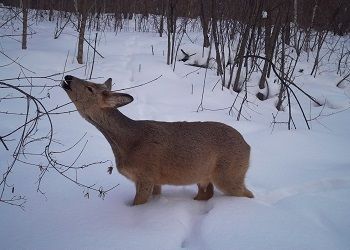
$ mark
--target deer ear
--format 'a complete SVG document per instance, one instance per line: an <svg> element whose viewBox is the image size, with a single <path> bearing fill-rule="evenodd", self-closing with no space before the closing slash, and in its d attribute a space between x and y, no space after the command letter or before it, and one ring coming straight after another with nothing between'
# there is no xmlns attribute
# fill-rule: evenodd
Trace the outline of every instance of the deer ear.
<svg viewBox="0 0 350 250"><path fill-rule="evenodd" d="M112 78L108 78L105 82L104 84L108 90L111 90L112 86Z"/></svg>
<svg viewBox="0 0 350 250"><path fill-rule="evenodd" d="M118 108L122 106L126 105L130 103L134 100L132 96L127 94L121 93L115 93L108 91L103 91L102 96L102 105L100 105L104 108Z"/></svg>

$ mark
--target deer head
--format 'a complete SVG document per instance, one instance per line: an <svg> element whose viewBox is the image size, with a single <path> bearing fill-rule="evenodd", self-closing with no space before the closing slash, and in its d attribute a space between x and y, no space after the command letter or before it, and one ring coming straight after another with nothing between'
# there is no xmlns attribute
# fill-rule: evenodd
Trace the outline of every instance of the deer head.
<svg viewBox="0 0 350 250"><path fill-rule="evenodd" d="M104 109L113 108L118 108L127 104L133 101L133 97L127 94L121 93L111 92L112 78L107 79L103 84L98 84L74 77L70 75L66 75L61 85L68 95L71 100L75 105L79 113L85 118L93 116L93 113L100 112Z"/></svg>

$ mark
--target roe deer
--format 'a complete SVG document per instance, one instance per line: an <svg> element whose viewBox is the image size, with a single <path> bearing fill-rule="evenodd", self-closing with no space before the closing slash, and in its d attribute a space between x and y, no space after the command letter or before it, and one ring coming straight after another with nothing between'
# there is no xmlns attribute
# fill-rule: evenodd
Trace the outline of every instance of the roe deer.
<svg viewBox="0 0 350 250"><path fill-rule="evenodd" d="M136 184L136 193L133 203L135 205L146 203L151 194L160 194L162 185L166 184L175 185L181 185L198 184L198 193L194 199L199 200L208 200L213 196L214 190L213 184L226 195L243 196L253 198L252 192L247 189L244 183L244 179L249 165L250 147L245 141L240 133L228 125L216 122L163 122L148 120L133 120L125 116L117 109L133 101L133 97L127 94L111 92L112 79L110 78L103 84L96 84L68 75L62 83L63 88L76 107L81 116L96 127L105 137L113 150L118 171Z"/></svg>

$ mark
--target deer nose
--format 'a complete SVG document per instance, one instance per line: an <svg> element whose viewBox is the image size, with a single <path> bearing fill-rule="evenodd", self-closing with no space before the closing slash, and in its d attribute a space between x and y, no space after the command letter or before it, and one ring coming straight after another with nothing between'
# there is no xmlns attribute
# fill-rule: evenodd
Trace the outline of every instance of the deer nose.
<svg viewBox="0 0 350 250"><path fill-rule="evenodd" d="M70 83L73 79L73 76L69 75L66 75L64 78L67 83L70 84Z"/></svg>
<svg viewBox="0 0 350 250"><path fill-rule="evenodd" d="M70 86L73 79L73 76L69 75L67 75L63 78L66 80L62 81L61 86L64 90L69 91L67 90L71 90L71 87Z"/></svg>

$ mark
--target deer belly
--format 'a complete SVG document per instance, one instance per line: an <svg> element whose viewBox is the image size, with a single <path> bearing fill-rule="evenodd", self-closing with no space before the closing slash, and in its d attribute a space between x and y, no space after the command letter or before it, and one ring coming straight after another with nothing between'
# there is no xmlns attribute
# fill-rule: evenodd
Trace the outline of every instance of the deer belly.
<svg viewBox="0 0 350 250"><path fill-rule="evenodd" d="M167 168L162 168L160 177L159 184L182 185L188 185L197 183L204 179L208 179L210 174L209 168L205 166L199 167L187 166L183 166L185 167Z"/></svg>

